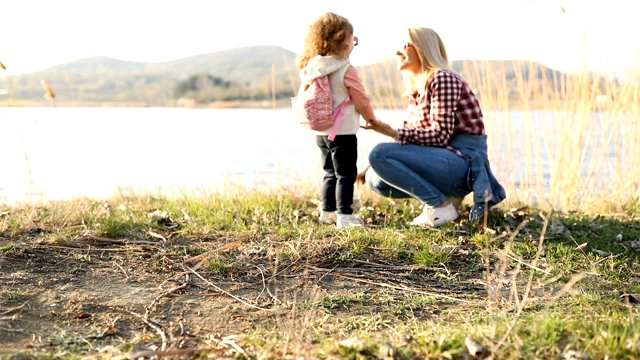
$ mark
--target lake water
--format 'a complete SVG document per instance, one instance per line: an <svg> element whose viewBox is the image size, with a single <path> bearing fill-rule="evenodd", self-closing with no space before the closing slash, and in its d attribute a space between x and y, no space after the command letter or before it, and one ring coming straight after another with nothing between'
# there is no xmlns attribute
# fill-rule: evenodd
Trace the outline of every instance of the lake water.
<svg viewBox="0 0 640 360"><path fill-rule="evenodd" d="M318 152L311 133L292 122L290 109L197 109L175 108L57 108L53 107L19 108L0 108L0 151L3 165L0 177L0 201L7 203L16 202L69 199L75 197L107 198L119 193L134 194L152 192L168 195L213 193L229 187L266 188L296 186L302 183L320 184L321 175ZM527 128L533 124L541 129L545 126L557 126L557 115L547 112L523 113L486 113L492 163L498 176L509 187L535 186L530 182L541 182L546 190L552 179L558 156L549 156L563 139L543 130L537 132ZM377 143L389 139L373 132L361 130L358 135L360 147L360 165L365 164L368 150ZM403 110L377 111L381 119L401 120ZM618 163L620 158L612 146L600 170L608 168L607 162ZM538 147L540 154L532 158L521 155L530 152L536 153ZM589 167L582 166L581 175L589 176ZM600 182L604 182L612 175L605 171ZM587 145L584 155L591 156Z"/></svg>

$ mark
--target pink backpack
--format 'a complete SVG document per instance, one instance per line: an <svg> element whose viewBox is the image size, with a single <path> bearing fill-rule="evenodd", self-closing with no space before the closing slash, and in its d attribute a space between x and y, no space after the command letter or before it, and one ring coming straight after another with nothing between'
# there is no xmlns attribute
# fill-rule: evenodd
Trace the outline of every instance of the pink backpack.
<svg viewBox="0 0 640 360"><path fill-rule="evenodd" d="M344 113L344 107L351 102L349 96L344 100L334 112L333 107L332 95L328 76L327 75L314 79L311 83L301 87L296 97L291 99L294 119L299 122L304 126L312 130L323 131L333 127L329 135L329 141L334 139L340 127Z"/></svg>

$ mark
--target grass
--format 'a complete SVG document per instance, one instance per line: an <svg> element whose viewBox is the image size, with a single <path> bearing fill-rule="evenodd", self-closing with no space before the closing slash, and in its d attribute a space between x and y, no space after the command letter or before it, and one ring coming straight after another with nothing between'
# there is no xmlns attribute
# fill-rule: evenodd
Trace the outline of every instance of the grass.
<svg viewBox="0 0 640 360"><path fill-rule="evenodd" d="M638 252L640 237L637 206L632 204L627 211L595 215L528 208L492 210L485 226L468 224L464 219L433 231L406 227L403 223L419 211L412 200L393 201L365 196L359 213L369 225L385 226L344 230L318 224L314 193L282 194L251 192L196 198L169 199L159 197L115 198L102 202L80 200L36 206L3 207L0 214L0 265L24 252L29 253L60 247L76 248L65 261L100 268L100 264L116 261L104 254L87 252L107 245L86 245L87 236L114 241L108 245L126 249L126 256L150 273L172 278L181 272L179 264L192 266L202 259L198 274L207 282L192 283L185 288L196 293L209 284L227 284L225 292L266 310L252 309L231 297L236 318L251 319L252 325L230 339L215 338L218 344L232 344L221 357L252 359L266 358L399 359L461 359L468 355L471 341L481 345L481 353L502 359L554 359L575 350L581 358L637 358L640 354L640 329L637 305L620 295L639 293L640 266ZM124 332L106 346L96 327L80 335L63 327L48 335L61 345L30 353L41 356L69 358L134 356L145 348L148 354L161 355L159 338ZM0 292L1 311L34 301L27 293L11 287ZM203 341L169 343L168 349L181 349L195 358L210 351L213 338ZM261 301L250 301L246 291L253 291ZM174 302L188 293L174 293L169 301ZM16 354L20 348L4 349L4 354Z"/></svg>
<svg viewBox="0 0 640 360"><path fill-rule="evenodd" d="M251 326L225 329L226 334L199 333L189 340L163 342L157 334L173 332L169 314L159 305L155 311L165 323L164 330L154 331L148 315L143 330L133 331L134 322L106 312L116 336L104 336L104 329L73 330L69 319L42 336L52 346L27 350L19 344L0 348L0 355L51 358L113 358L173 356L200 357L212 356L245 359L313 358L350 359L465 359L470 351L500 359L598 358L631 359L640 357L640 326L637 322L640 236L640 198L638 152L640 101L639 73L630 74L627 83L602 82L603 76L586 73L559 79L526 75L518 61L511 64L516 71L515 82L506 82L506 69L466 69L466 78L478 92L485 114L493 169L509 193L509 202L494 210L483 225L472 225L463 220L436 230L408 228L403 224L419 212L415 201L388 201L365 194L359 215L373 228L342 230L316 224L315 191L241 192L199 198L119 197L103 202L84 200L0 208L0 266L7 286L0 287L0 338L11 335L18 325L29 334L40 333L27 322L27 308L40 299L25 289L12 285L22 274L11 269L24 258L41 252L59 260L54 263L100 268L117 265L116 272L129 278L128 264L149 275L149 279L173 279L196 266L181 292L157 297L174 303L217 287L235 307L228 314L210 313L222 322L245 318ZM403 107L389 88L368 91L379 108ZM42 85L54 105L54 92ZM389 75L362 73L363 78ZM42 282L30 285L42 290Z"/></svg>

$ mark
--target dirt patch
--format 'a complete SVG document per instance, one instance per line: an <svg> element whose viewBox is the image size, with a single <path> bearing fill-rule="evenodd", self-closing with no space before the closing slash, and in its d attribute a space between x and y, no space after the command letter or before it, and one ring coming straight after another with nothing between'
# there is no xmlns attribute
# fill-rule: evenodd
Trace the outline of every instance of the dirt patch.
<svg viewBox="0 0 640 360"><path fill-rule="evenodd" d="M190 357L204 352L219 357L235 357L241 354L254 354L259 351L252 342L242 342L244 335L272 331L296 331L304 326L312 312L319 318L328 314L353 316L370 312L375 303L352 305L349 299L355 293L369 293L440 288L443 303L456 304L447 297L476 297L483 291L482 287L468 285L458 288L438 279L437 272L426 270L402 270L402 266L373 267L356 260L336 266L334 255L316 256L313 262L291 261L284 266L263 247L240 246L227 238L224 244L200 244L199 249L214 248L218 250L192 256L185 245L149 244L40 245L31 237L19 239L1 239L0 242L0 317L0 354L13 354L24 351L30 354L57 354L117 356L123 354L133 354L137 357L151 357L160 354ZM211 262L211 257L219 258L221 251L227 252L225 259L236 259L238 263ZM403 271L395 284L387 282L384 273ZM417 309L414 316L432 317L432 312ZM309 335L309 352L313 347L313 336ZM300 308L305 308L307 313L300 315Z"/></svg>
<svg viewBox="0 0 640 360"><path fill-rule="evenodd" d="M0 259L0 280L3 290L2 310L4 314L0 330L3 339L0 345L0 349L44 349L55 347L77 347L88 340L92 343L100 342L104 345L137 342L144 348L145 341L154 342L160 333L153 327L162 329L169 341L179 337L196 340L214 334L236 334L244 328L271 316L271 312L263 315L260 311L247 311L249 307L226 295L212 290L200 281L191 279L189 284L180 283L171 273L150 271L137 260L104 252L92 252L93 255L79 254L75 251L63 252L41 251L31 248L6 252ZM248 296L254 291L245 291L237 297ZM185 282L186 274L178 278Z"/></svg>

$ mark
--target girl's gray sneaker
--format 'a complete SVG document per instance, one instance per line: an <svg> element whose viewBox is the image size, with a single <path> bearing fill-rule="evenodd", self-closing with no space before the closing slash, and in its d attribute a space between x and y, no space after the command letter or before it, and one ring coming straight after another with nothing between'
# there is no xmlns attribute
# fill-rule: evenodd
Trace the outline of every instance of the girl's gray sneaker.
<svg viewBox="0 0 640 360"><path fill-rule="evenodd" d="M338 228L356 227L360 227L364 226L364 225L361 220L354 215L352 214L337 214L337 222L336 224Z"/></svg>
<svg viewBox="0 0 640 360"><path fill-rule="evenodd" d="M335 211L331 212L327 211L321 211L319 218L319 222L325 224L336 224L337 220L337 215Z"/></svg>

